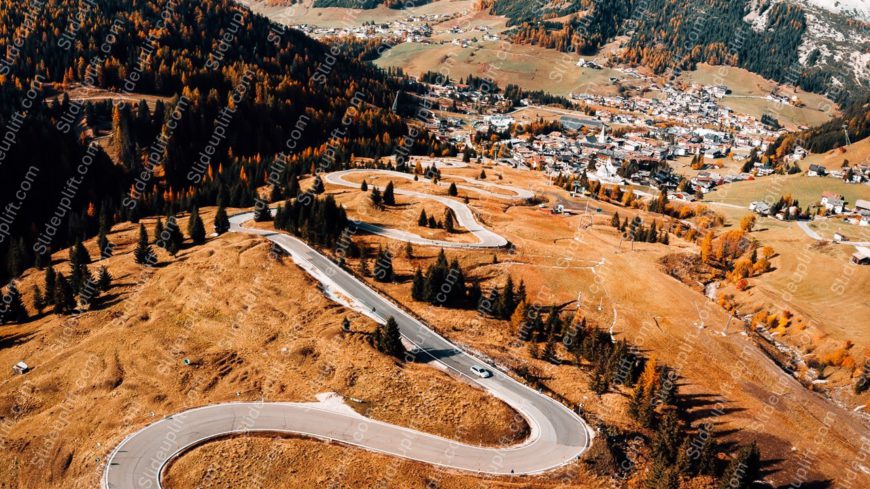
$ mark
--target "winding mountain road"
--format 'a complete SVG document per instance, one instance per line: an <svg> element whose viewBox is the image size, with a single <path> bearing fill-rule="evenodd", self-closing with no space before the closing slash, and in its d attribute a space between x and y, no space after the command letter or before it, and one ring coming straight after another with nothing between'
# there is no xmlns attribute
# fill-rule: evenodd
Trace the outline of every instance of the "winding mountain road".
<svg viewBox="0 0 870 489"><path fill-rule="evenodd" d="M817 241L826 241L824 237L811 228L808 221L797 221L797 226L810 238ZM837 244L859 246L870 246L870 241L852 241L847 239L845 240L837 241ZM856 230L863 233L864 230L856 226Z"/></svg>
<svg viewBox="0 0 870 489"><path fill-rule="evenodd" d="M425 238L410 232L393 228L386 228L372 223L358 222L357 227L363 231L414 244L450 248L496 248L505 246L509 243L505 238L487 229L478 222L468 205L453 198L398 188L395 188L394 194L437 201L452 210L459 226L463 227L478 239L478 243L462 243ZM493 192L474 186L459 184L457 188L496 198L522 201L534 197L533 192L523 189L459 176L455 177L482 186L509 192L510 194ZM326 174L326 183L359 189L360 183L347 180L348 176L358 174L369 174L384 175L392 178L412 180L415 176L411 174L388 170L364 169L353 169ZM447 186L446 182L439 182L440 186ZM455 163L450 167L458 167Z"/></svg>
<svg viewBox="0 0 870 489"><path fill-rule="evenodd" d="M530 436L518 445L495 448L468 445L437 436L363 417L346 409L331 409L320 403L243 402L211 405L184 411L147 426L124 439L107 457L102 483L103 489L161 488L162 474L168 463L188 449L214 439L239 433L254 432L292 433L343 443L386 454L458 470L497 475L542 473L575 461L590 445L593 432L580 417L562 404L516 381L493 366L491 378L481 378L471 375L470 368L474 364L487 365L485 361L471 355L438 334L373 289L297 238L273 231L247 228L242 225L252 219L253 213L249 212L231 217L231 231L262 235L288 252L297 264L321 283L325 294L382 323L391 316L397 321L402 336L416 347L418 359L427 355L447 369L484 389L516 410L530 425ZM341 173L331 181L341 182Z"/></svg>

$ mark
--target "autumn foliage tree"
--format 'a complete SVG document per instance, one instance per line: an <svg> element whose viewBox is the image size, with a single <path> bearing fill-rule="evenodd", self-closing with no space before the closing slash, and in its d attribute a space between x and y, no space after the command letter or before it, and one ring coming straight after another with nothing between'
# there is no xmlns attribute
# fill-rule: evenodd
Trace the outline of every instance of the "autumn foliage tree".
<svg viewBox="0 0 870 489"><path fill-rule="evenodd" d="M740 229L744 232L748 233L752 231L756 223L756 218L755 214L747 214L741 219L740 224Z"/></svg>
<svg viewBox="0 0 870 489"><path fill-rule="evenodd" d="M373 342L375 347L380 351L385 354L401 359L405 353L405 349L401 341L401 336L398 325L394 317L390 316L384 325L378 325L373 336Z"/></svg>

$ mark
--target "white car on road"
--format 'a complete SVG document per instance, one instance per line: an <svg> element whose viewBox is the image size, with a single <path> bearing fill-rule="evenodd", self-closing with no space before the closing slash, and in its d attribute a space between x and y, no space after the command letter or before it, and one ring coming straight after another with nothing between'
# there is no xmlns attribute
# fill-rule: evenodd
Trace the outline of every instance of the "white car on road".
<svg viewBox="0 0 870 489"><path fill-rule="evenodd" d="M479 365L474 365L469 369L476 375L482 378L488 378L492 376L491 371Z"/></svg>

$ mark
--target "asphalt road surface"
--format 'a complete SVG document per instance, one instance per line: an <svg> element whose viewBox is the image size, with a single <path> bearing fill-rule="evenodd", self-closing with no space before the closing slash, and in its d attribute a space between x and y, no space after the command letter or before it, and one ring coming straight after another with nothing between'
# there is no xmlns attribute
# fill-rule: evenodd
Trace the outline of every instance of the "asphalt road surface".
<svg viewBox="0 0 870 489"><path fill-rule="evenodd" d="M400 188L396 188L394 194L436 201L452 209L458 225L466 229L478 239L478 243L462 243L429 239L410 232L363 222L356 223L357 227L363 231L402 241L425 246L434 246L452 248L497 248L506 246L508 242L505 238L487 229L478 222L468 205L454 198L429 194ZM464 177L458 177L479 185L511 192L511 194L493 192L469 185L456 185L459 188L496 198L510 200L523 200L533 197L533 193L527 190ZM414 179L412 174L388 170L364 169L356 169L330 173L326 175L326 183L359 189L360 184L346 179L349 174L375 174L404 179ZM446 186L443 181L439 185Z"/></svg>
<svg viewBox="0 0 870 489"><path fill-rule="evenodd" d="M294 403L231 403L211 405L179 413L147 426L123 440L107 458L102 483L104 489L161 488L161 477L166 464L187 449L212 439L243 432L288 432L349 444L369 450L449 468L485 474L535 474L545 472L576 460L590 445L592 432L582 419L564 405L519 383L493 367L463 351L297 238L273 231L244 228L243 223L252 219L252 212L231 217L232 231L262 235L288 252L296 263L321 282L327 293L336 292L350 301L350 306L381 322L391 316L397 320L403 338L417 346L417 358L427 358L470 380L509 405L525 418L531 429L530 436L521 444L500 448L490 448L467 445L436 436L343 412L322 409L316 404ZM480 378L470 373L471 365L485 365L494 375L489 378Z"/></svg>

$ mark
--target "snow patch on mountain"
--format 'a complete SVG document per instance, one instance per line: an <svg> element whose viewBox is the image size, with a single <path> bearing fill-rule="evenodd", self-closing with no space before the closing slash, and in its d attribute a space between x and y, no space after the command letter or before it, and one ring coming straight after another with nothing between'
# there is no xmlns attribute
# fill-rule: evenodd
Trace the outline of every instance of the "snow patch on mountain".
<svg viewBox="0 0 870 489"><path fill-rule="evenodd" d="M802 3L821 8L834 13L840 14L867 21L870 20L870 0L801 0Z"/></svg>
<svg viewBox="0 0 870 489"><path fill-rule="evenodd" d="M768 15L769 9L764 10L764 12L760 12L758 1L754 0L750 3L750 7L747 14L743 17L743 21L749 24L753 30L759 32L766 29L768 22Z"/></svg>
<svg viewBox="0 0 870 489"><path fill-rule="evenodd" d="M863 10L864 18L870 18L870 13L867 8L870 0L799 0L803 7L807 23L807 27L799 47L799 59L801 64L808 68L812 57L815 66L822 68L831 74L833 84L840 87L844 86L861 87L866 90L870 79L870 25L853 21L854 8L847 12L841 8L845 5L851 7L860 6Z"/></svg>

